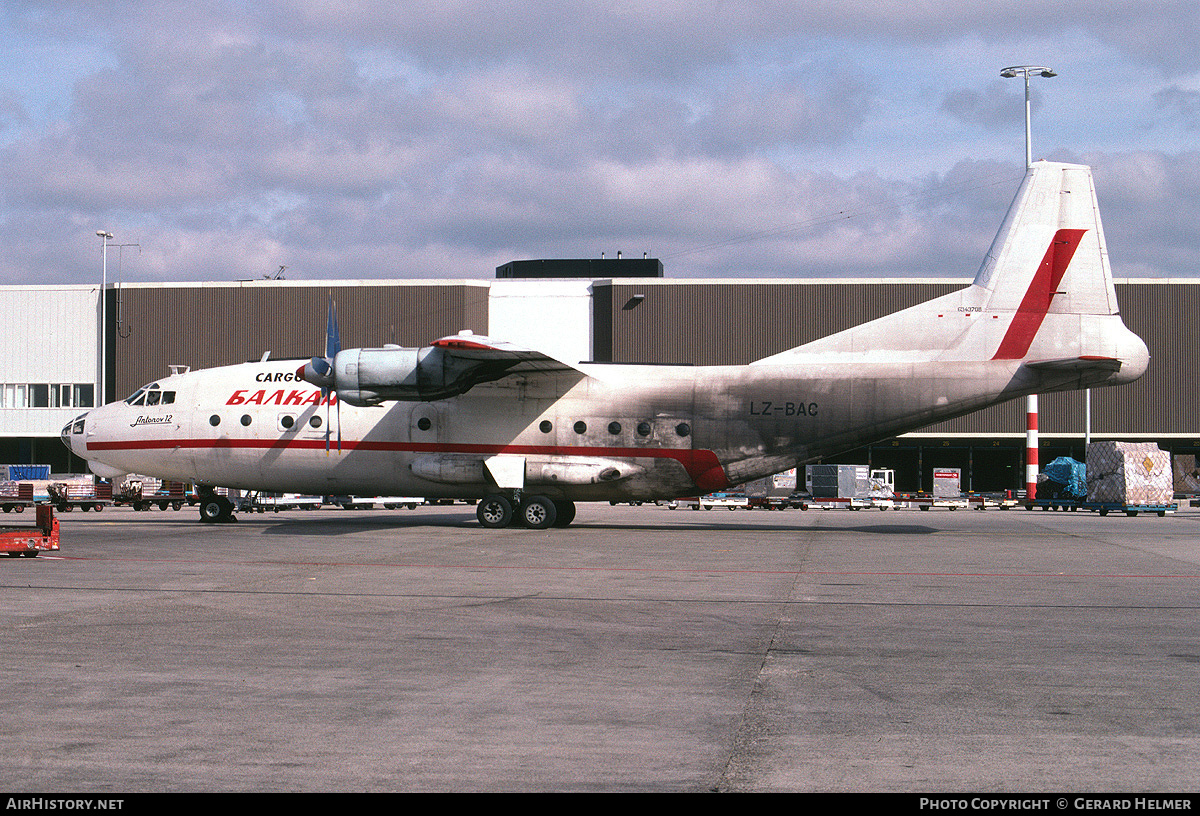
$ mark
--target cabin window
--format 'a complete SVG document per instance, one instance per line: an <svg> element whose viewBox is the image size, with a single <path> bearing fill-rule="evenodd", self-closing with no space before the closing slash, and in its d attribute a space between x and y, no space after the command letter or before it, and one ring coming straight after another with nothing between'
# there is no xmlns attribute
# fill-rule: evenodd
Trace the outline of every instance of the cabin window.
<svg viewBox="0 0 1200 816"><path fill-rule="evenodd" d="M432 426L431 420L427 417L422 417L418 419L417 424L418 429L422 431L428 431Z"/></svg>
<svg viewBox="0 0 1200 816"><path fill-rule="evenodd" d="M209 419L210 425L215 427L220 425L221 419L219 415L212 415Z"/></svg>
<svg viewBox="0 0 1200 816"><path fill-rule="evenodd" d="M242 415L240 422L244 426L249 426L252 422L252 417L247 414Z"/></svg>
<svg viewBox="0 0 1200 816"><path fill-rule="evenodd" d="M582 435L587 432L587 426L585 422L581 421L577 421L574 425L574 430L577 434Z"/></svg>
<svg viewBox="0 0 1200 816"><path fill-rule="evenodd" d="M291 429L294 424L294 417L291 415L283 415L280 419L281 426L285 429Z"/></svg>
<svg viewBox="0 0 1200 816"><path fill-rule="evenodd" d="M652 429L651 423L643 421L637 425L637 432L639 436L646 437L650 436Z"/></svg>
<svg viewBox="0 0 1200 816"><path fill-rule="evenodd" d="M681 423L676 426L676 431L677 435L681 437L685 437L689 435L691 431L690 426L686 423Z"/></svg>
<svg viewBox="0 0 1200 816"><path fill-rule="evenodd" d="M318 428L322 425L322 420L320 416L314 415L309 419L309 425L313 428Z"/></svg>
<svg viewBox="0 0 1200 816"><path fill-rule="evenodd" d="M544 420L540 423L539 428L542 433L550 433L552 430L552 423L548 420Z"/></svg>
<svg viewBox="0 0 1200 816"><path fill-rule="evenodd" d="M622 428L621 424L615 421L608 424L608 433L614 436L620 435Z"/></svg>

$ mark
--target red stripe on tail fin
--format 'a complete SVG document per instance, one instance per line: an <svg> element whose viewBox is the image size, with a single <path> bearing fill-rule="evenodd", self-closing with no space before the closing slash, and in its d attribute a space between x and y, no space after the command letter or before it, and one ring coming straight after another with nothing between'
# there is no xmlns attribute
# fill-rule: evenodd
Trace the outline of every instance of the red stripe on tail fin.
<svg viewBox="0 0 1200 816"><path fill-rule="evenodd" d="M1074 254L1087 229L1061 229L1056 232L1004 337L993 359L998 360L1022 359L1027 353L1043 321Z"/></svg>

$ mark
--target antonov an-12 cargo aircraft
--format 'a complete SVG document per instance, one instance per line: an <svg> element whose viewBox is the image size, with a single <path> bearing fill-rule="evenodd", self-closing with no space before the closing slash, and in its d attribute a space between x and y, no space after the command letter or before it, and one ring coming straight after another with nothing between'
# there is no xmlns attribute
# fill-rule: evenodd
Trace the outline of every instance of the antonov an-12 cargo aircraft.
<svg viewBox="0 0 1200 816"><path fill-rule="evenodd" d="M570 524L577 502L651 500L709 493L1025 395L1130 383L1145 372L1150 357L1145 343L1124 326L1119 315L1090 167L1042 161L1032 164L971 286L758 361L738 366L613 365L565 362L533 349L468 333L438 339L425 348L338 349L335 312L330 316L326 354L303 365L269 360L172 375L137 390L129 399L93 409L63 429L64 442L102 478L134 473L197 484L204 521L231 520L233 508L215 487L310 494L393 495L477 499L478 522L493 529L515 524L536 529Z"/></svg>

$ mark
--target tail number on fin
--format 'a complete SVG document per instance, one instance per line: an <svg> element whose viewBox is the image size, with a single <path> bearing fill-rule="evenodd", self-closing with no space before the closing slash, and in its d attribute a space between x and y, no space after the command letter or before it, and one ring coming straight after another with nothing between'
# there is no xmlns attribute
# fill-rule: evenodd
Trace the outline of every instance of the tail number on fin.
<svg viewBox="0 0 1200 816"><path fill-rule="evenodd" d="M1082 229L1060 229L1055 234L1005 335L993 359L998 360L1022 359L1027 353L1048 311L1060 284L1086 230Z"/></svg>

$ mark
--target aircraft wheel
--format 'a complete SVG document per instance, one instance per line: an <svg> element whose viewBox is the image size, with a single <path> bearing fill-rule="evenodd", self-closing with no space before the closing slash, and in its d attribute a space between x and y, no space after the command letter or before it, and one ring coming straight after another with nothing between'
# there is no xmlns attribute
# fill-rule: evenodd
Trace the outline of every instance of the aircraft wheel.
<svg viewBox="0 0 1200 816"><path fill-rule="evenodd" d="M520 509L521 521L523 525L532 529L546 529L551 527L555 524L557 513L555 504L545 496L530 496L523 500Z"/></svg>
<svg viewBox="0 0 1200 816"><path fill-rule="evenodd" d="M575 503L569 500L562 500L554 502L556 518L554 522L554 526L560 528L564 528L571 524L575 517L576 513L576 507Z"/></svg>
<svg viewBox="0 0 1200 816"><path fill-rule="evenodd" d="M495 494L483 498L477 506L477 517L481 525L491 528L501 528L509 526L513 517L513 509L510 501L503 496Z"/></svg>
<svg viewBox="0 0 1200 816"><path fill-rule="evenodd" d="M233 521L233 506L229 499L222 496L213 495L204 499L200 503L200 511L201 521L208 523Z"/></svg>
<svg viewBox="0 0 1200 816"><path fill-rule="evenodd" d="M205 500L200 503L200 514L202 522L211 523L218 521L222 513L222 507L218 497L214 497Z"/></svg>

